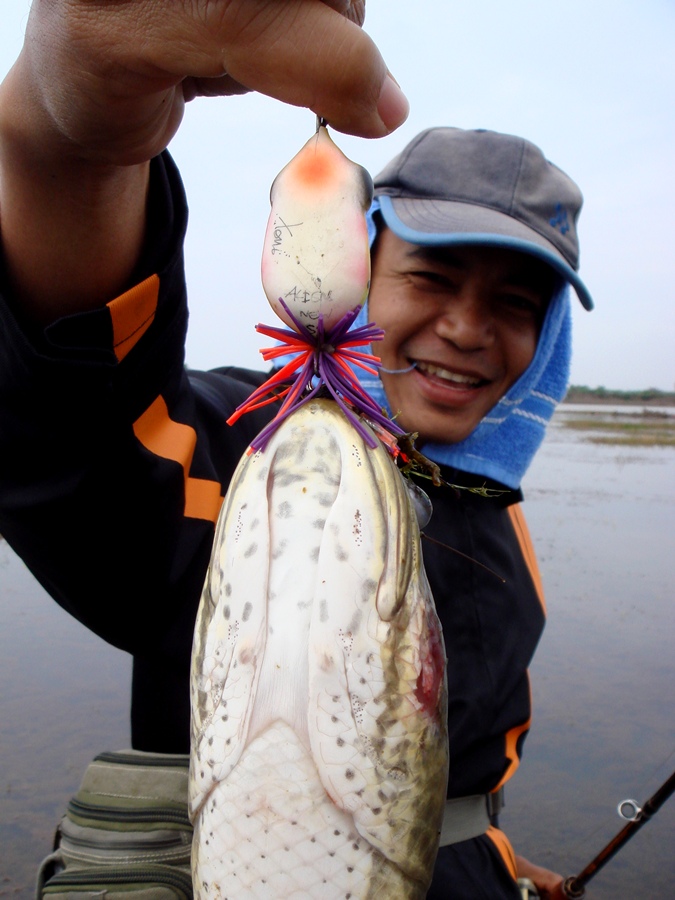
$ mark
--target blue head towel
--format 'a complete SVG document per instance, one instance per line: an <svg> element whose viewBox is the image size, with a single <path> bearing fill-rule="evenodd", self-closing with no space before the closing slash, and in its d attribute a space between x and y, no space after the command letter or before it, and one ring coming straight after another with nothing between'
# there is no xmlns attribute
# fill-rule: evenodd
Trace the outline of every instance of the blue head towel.
<svg viewBox="0 0 675 900"><path fill-rule="evenodd" d="M568 385L571 355L571 310L569 286L565 284L558 289L548 307L534 357L530 365L499 402L483 419L469 437L456 444L427 443L423 448L424 453L435 462L495 480L513 489L519 488L523 477L533 457L543 440L546 427L558 403L563 399ZM379 405L383 406L391 414L381 380L357 368L357 374L362 385ZM368 226L371 245L376 235L377 226L374 214L380 206L376 197L368 214ZM366 303L354 325L365 324L368 320ZM377 345L372 349L377 355Z"/></svg>

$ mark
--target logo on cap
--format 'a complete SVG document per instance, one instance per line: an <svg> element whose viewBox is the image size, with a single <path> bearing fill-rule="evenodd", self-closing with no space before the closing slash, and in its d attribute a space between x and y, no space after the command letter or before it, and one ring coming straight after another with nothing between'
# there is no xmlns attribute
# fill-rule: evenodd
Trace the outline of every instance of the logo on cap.
<svg viewBox="0 0 675 900"><path fill-rule="evenodd" d="M565 235L570 229L568 222L567 210L563 207L561 203L558 203L555 208L555 215L549 221L550 225L555 228L559 228L562 235Z"/></svg>

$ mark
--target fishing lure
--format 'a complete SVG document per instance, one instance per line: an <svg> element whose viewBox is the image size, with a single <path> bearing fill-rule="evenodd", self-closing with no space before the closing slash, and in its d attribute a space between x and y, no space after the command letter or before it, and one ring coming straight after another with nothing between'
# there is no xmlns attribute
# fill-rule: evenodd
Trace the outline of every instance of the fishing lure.
<svg viewBox="0 0 675 900"><path fill-rule="evenodd" d="M372 180L365 169L349 160L335 145L320 119L315 134L276 177L271 190L271 209L264 242L261 267L262 284L271 307L289 328L285 329L259 324L255 330L280 342L261 351L264 361L286 358L285 364L229 416L230 425L246 412L279 400L283 402L274 420L252 441L252 450L263 449L275 429L299 405L325 392L331 395L371 449L378 441L361 420L361 415L390 436L403 437L405 432L379 408L362 388L352 368L356 365L376 375L381 360L368 351L357 350L383 338L383 332L373 324L352 328L368 293L370 274L370 253L365 215L372 198Z"/></svg>
<svg viewBox="0 0 675 900"><path fill-rule="evenodd" d="M348 159L331 139L324 124L319 120L316 133L276 177L270 192L271 209L263 247L261 270L263 288L272 309L293 330L299 322L310 334L317 335L319 318L323 321L324 332L329 332L343 316L363 304L368 291L370 276L370 254L365 214L372 200L373 184L368 171Z"/></svg>

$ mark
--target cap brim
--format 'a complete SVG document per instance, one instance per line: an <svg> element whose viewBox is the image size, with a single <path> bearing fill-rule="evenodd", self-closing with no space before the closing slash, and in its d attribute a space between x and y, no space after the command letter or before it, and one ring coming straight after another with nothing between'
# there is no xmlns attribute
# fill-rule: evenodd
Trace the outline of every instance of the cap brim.
<svg viewBox="0 0 675 900"><path fill-rule="evenodd" d="M583 307L588 310L593 309L594 304L590 294L576 272L553 245L537 232L511 217L490 208L460 202L422 198L393 197L381 193L376 197L386 226L404 241L422 246L481 245L513 250L529 254L545 262L573 286Z"/></svg>

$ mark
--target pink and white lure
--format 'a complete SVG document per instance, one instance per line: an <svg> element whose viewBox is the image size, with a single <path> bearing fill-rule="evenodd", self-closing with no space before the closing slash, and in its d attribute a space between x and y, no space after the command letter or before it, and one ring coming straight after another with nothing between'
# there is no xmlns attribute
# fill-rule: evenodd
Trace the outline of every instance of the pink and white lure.
<svg viewBox="0 0 675 900"><path fill-rule="evenodd" d="M386 416L362 388L353 370L355 366L376 374L381 360L366 351L356 349L381 339L384 333L373 324L353 326L368 292L370 272L370 252L365 214L372 200L372 180L366 170L349 160L335 145L320 121L315 135L277 176L271 190L271 209L264 242L261 267L263 287L272 308L290 330L258 324L256 330L282 343L260 351L266 361L292 356L227 419L231 425L245 412L278 400L284 400L274 420L252 441L252 449L263 449L276 428L299 405L322 393L329 393L372 448L377 441L361 423L360 416L364 414L375 427L394 436L404 435L402 429Z"/></svg>
<svg viewBox="0 0 675 900"><path fill-rule="evenodd" d="M371 203L373 187L369 173L362 167L349 160L334 143L323 125L319 125L316 133L276 177L271 189L271 209L264 242L261 267L263 288L273 310L291 328L297 327L287 310L311 333L316 334L319 316L323 317L324 330L328 331L346 314L365 301L370 279L370 257L365 214Z"/></svg>

